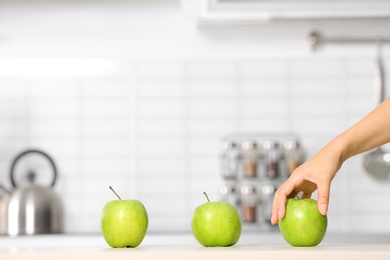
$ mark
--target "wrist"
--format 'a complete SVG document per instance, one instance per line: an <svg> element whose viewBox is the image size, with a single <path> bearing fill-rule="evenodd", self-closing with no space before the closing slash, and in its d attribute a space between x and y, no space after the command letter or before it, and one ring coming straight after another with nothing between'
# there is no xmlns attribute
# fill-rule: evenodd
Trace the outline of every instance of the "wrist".
<svg viewBox="0 0 390 260"><path fill-rule="evenodd" d="M340 168L346 160L352 156L351 151L348 145L342 137L336 137L324 148L328 154L329 153L338 163Z"/></svg>

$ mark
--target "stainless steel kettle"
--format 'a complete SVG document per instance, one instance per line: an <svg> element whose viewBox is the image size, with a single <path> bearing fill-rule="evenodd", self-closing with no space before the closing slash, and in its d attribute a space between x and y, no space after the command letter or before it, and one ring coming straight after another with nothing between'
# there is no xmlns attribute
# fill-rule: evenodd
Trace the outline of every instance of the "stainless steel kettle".
<svg viewBox="0 0 390 260"><path fill-rule="evenodd" d="M57 169L51 157L47 154L39 150L27 150L18 155L13 161L10 171L10 178L14 191L7 192L4 187L0 187L0 234L15 235L28 235L54 233L59 233L63 232L63 209L62 204L57 194L51 189L55 184L57 177ZM49 188L35 183L36 173L32 170L28 171L26 176L29 183L24 187L19 187L16 182L15 177L15 167L18 161L23 157L32 153L42 155L48 160L51 165L53 172L53 178Z"/></svg>
<svg viewBox="0 0 390 260"><path fill-rule="evenodd" d="M7 223L8 208L8 204L10 195L8 191L1 185L0 186L0 235L7 234L8 226L7 228L8 221Z"/></svg>

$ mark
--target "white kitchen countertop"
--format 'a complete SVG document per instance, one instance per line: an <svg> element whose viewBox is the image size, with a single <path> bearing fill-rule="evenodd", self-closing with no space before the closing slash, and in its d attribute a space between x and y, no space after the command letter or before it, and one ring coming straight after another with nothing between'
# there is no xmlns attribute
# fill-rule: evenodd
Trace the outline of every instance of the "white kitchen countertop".
<svg viewBox="0 0 390 260"><path fill-rule="evenodd" d="M235 246L224 248L206 248L201 246L190 233L169 234L165 233L148 233L140 246L136 248L113 249L108 246L100 234L80 235L75 234L26 236L12 237L0 236L0 259L24 259L35 260L54 259L58 260L65 259L121 259L125 258L134 259L182 259L186 260L193 259L243 259L247 260L256 259L314 259L390 259L390 235L358 234L327 234L323 242L316 247L304 248L296 248L289 245L284 241L279 232L272 232L268 233L243 233L239 241Z"/></svg>

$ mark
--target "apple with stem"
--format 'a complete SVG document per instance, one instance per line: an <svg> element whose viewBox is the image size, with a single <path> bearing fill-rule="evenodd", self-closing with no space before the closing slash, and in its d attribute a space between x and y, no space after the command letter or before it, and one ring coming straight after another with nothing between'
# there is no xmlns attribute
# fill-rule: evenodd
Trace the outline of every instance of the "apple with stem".
<svg viewBox="0 0 390 260"><path fill-rule="evenodd" d="M110 201L102 208L101 221L101 230L104 238L108 245L114 248L137 247L144 239L148 226L148 214L143 204L137 200L122 200L120 197L110 185L109 187L119 199L117 200Z"/></svg>
<svg viewBox="0 0 390 260"><path fill-rule="evenodd" d="M318 245L323 239L325 235L327 227L327 216L323 215L319 212L316 200L310 199L294 199L292 198L287 200L286 205L286 212L284 218L279 219L279 227L283 237L291 245L305 247Z"/></svg>
<svg viewBox="0 0 390 260"><path fill-rule="evenodd" d="M204 192L208 202L205 203L197 207L194 211L191 223L192 231L193 235L200 244L206 247L214 247L218 246L222 247L231 246L237 243L240 237L242 225L239 214L236 208L231 203L220 201L211 203L206 193Z"/></svg>

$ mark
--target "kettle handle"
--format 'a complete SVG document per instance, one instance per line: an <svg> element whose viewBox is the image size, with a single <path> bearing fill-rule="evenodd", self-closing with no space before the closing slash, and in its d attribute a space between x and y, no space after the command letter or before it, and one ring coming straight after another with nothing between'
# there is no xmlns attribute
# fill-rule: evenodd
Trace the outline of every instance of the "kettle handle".
<svg viewBox="0 0 390 260"><path fill-rule="evenodd" d="M57 177L57 170L56 166L54 162L50 156L44 152L39 150L31 149L33 150L28 150L21 153L13 160L10 171L10 179L13 187L17 187L14 177L14 171L17 161L22 157L28 154L33 153L37 153L47 158L51 165L53 169L53 179L51 185L50 183L50 187L53 187L56 181Z"/></svg>

